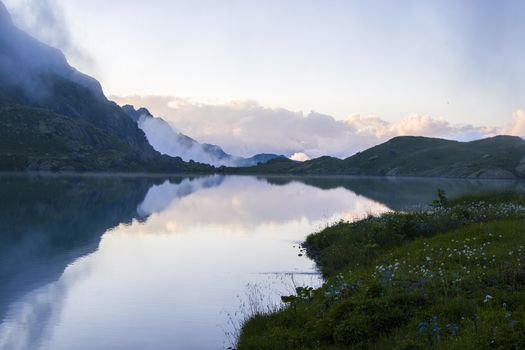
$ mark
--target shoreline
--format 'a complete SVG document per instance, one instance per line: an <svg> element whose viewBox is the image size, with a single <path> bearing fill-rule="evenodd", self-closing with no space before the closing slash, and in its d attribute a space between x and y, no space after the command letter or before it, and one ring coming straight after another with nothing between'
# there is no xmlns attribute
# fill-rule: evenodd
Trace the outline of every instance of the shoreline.
<svg viewBox="0 0 525 350"><path fill-rule="evenodd" d="M385 349L463 349L468 343L484 349L490 342L506 348L525 342L525 317L505 324L507 315L521 315L525 307L525 194L514 192L467 195L451 201L444 197L426 212L388 213L354 222L340 222L308 236L301 246L322 273L324 283L320 288L298 287L294 295L282 296L283 306L279 311L268 314L255 314L244 323L238 342L237 350L266 348L279 349L312 348L346 349L350 347ZM494 333L499 328L508 333Z"/></svg>
<svg viewBox="0 0 525 350"><path fill-rule="evenodd" d="M268 174L262 173L241 173L217 171L213 172L150 172L102 171L0 171L0 176L66 176L75 177L80 176L115 177L200 177L213 175L232 176L260 177L269 178L291 178L336 179L383 179L391 181L402 180L420 180L467 181L490 181L513 182L525 182L525 178L485 178L463 177L446 177L424 176L399 176L365 175L339 174L292 174L284 173L280 174L272 173Z"/></svg>

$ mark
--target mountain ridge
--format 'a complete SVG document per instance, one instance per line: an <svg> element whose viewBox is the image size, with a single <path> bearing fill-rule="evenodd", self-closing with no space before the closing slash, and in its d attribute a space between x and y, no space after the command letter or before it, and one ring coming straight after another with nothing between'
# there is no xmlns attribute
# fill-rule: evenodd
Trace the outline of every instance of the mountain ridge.
<svg viewBox="0 0 525 350"><path fill-rule="evenodd" d="M228 169L229 172L243 174L331 175L386 176L428 177L518 179L525 178L525 140L515 136L499 135L483 139L465 142L418 136L399 136L344 159L325 156L300 163L282 159L270 161L266 164L242 169Z"/></svg>
<svg viewBox="0 0 525 350"><path fill-rule="evenodd" d="M133 106L128 104L121 107L128 115L139 127L145 133L148 140L155 149L163 154L174 156L178 156L187 161L192 160L217 166L232 166L241 167L254 166L260 163L264 163L270 160L284 156L275 154L265 153L258 154L248 158L232 155L227 153L219 146L206 143L200 143L194 139L176 130L166 121L163 118L154 116L148 109L143 107L137 109Z"/></svg>
<svg viewBox="0 0 525 350"><path fill-rule="evenodd" d="M259 154L247 159L231 155L218 146L200 143L188 136L177 132L165 120L155 117L146 109L136 109L131 106L121 107L106 98L99 82L70 66L62 52L35 39L15 26L4 4L0 1L0 147L0 171L116 171L189 173L194 172L241 174L338 175L452 177L461 178L525 178L525 141L518 137L504 135L468 142L461 142L428 137L400 136L344 159L326 156L300 163L275 154ZM148 136L147 128L138 126L142 120L152 124L163 133L164 141ZM162 149L161 141L169 146L171 141L171 149ZM220 166L219 168L198 162L199 160ZM198 160L185 162L182 158Z"/></svg>
<svg viewBox="0 0 525 350"><path fill-rule="evenodd" d="M4 4L0 0L0 132L1 136L0 171L21 171L25 170L48 171L70 170L75 171L214 172L213 167L196 163L186 163L180 158L162 155L150 145L144 133L117 104L107 99L99 82L70 66L62 52L35 39L15 26ZM48 130L60 130L60 135Z"/></svg>

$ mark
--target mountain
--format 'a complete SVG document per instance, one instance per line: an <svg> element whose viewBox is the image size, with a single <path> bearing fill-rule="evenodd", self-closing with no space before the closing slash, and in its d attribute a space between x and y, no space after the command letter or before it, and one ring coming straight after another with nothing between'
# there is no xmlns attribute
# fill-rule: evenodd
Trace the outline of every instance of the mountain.
<svg viewBox="0 0 525 350"><path fill-rule="evenodd" d="M4 4L0 1L0 147L0 170L96 170L185 172L190 171L213 171L211 167L195 164L187 164L180 159L163 156L152 148L144 134L119 106L105 97L99 82L70 66L62 52L42 43L15 27Z"/></svg>
<svg viewBox="0 0 525 350"><path fill-rule="evenodd" d="M254 166L282 156L273 154L259 154L249 158L245 158L228 154L220 146L204 143L200 143L188 136L176 131L170 124L163 119L152 115L146 108L135 109L132 105L125 105L121 107L127 114L138 126L145 134L149 142L153 148L163 154L180 157L187 162L191 160L216 166L228 166L241 167Z"/></svg>
<svg viewBox="0 0 525 350"><path fill-rule="evenodd" d="M525 176L525 140L519 137L509 136L498 136L470 142L461 142L420 137L399 137L344 160L345 167L369 174L380 175L437 176L483 178L520 178Z"/></svg>
<svg viewBox="0 0 525 350"><path fill-rule="evenodd" d="M230 173L285 174L346 175L392 176L433 177L466 178L497 178L502 179L525 178L525 142L522 138L511 136L499 136L468 142L462 142L433 138L423 137L404 136L394 138L384 143L354 155L343 160L327 156L300 163L285 159L276 159L262 165L241 169L228 169Z"/></svg>
<svg viewBox="0 0 525 350"><path fill-rule="evenodd" d="M248 158L236 157L236 162L235 162L238 167L245 167L254 166L260 164L264 164L272 160L277 159L289 159L283 155L280 155L268 153L261 153Z"/></svg>

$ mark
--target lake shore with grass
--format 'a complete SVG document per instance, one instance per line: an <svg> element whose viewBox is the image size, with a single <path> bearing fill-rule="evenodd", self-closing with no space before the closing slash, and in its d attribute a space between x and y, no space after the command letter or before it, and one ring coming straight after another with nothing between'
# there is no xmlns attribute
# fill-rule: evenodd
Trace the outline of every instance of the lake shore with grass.
<svg viewBox="0 0 525 350"><path fill-rule="evenodd" d="M519 349L525 346L525 194L513 192L500 192L471 195L451 200L441 193L430 209L423 211L387 213L379 216L371 216L356 222L341 222L307 237L305 246L325 277L325 283L318 289L299 287L294 295L282 296L283 306L277 312L254 314L245 322L238 340L237 349L369 349Z"/></svg>

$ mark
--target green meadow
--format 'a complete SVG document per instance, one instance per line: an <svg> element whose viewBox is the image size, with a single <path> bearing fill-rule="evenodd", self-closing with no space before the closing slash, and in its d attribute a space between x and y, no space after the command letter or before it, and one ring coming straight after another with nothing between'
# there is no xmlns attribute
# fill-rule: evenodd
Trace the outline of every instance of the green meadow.
<svg viewBox="0 0 525 350"><path fill-rule="evenodd" d="M371 216L353 223L340 222L308 237L304 245L324 275L325 283L319 289L297 288L295 294L282 297L283 305L277 312L255 314L245 322L237 344L239 349L525 349L525 196L517 193L498 193L476 194L449 201L444 193L440 193L430 210L404 213L399 212L387 213L377 217Z"/></svg>

